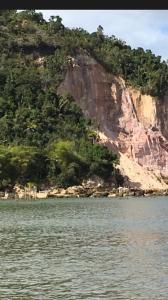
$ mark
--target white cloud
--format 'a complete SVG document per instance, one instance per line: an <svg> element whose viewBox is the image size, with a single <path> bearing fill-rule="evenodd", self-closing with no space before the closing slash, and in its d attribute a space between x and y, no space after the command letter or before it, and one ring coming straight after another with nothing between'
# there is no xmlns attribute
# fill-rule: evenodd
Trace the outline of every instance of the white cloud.
<svg viewBox="0 0 168 300"><path fill-rule="evenodd" d="M145 49L150 49L157 55L161 55L163 59L168 59L168 10L47 10L42 11L44 18L48 18L52 15L59 15L63 20L63 24L71 28L74 27L81 27L90 32L96 31L98 25L102 25L104 29L104 33L110 35L114 35L118 38L124 40L128 44L135 48L139 47L143 47Z"/></svg>

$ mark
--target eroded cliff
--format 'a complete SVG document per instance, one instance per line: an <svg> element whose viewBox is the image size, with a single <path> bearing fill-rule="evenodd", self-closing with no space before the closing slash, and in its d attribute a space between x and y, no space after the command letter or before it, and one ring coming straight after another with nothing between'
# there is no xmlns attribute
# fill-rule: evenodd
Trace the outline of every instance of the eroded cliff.
<svg viewBox="0 0 168 300"><path fill-rule="evenodd" d="M137 185L143 188L164 188L167 186L160 177L168 177L168 95L161 99L157 99L147 95L143 95L138 91L126 86L122 78L117 77L107 72L101 65L88 55L78 55L70 65L64 80L58 88L58 93L62 94L66 92L70 93L81 107L86 116L96 121L100 135L101 141L109 147L118 152L121 156L121 163L120 167L122 171L130 180L130 184Z"/></svg>

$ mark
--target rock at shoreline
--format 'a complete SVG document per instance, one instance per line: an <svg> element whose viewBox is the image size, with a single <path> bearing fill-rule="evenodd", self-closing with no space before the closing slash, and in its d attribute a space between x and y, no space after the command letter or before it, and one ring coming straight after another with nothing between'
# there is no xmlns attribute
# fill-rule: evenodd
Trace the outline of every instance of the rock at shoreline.
<svg viewBox="0 0 168 300"><path fill-rule="evenodd" d="M107 197L109 193L106 191L102 192L104 191L101 192L97 191L98 192L94 192L91 196L92 197Z"/></svg>
<svg viewBox="0 0 168 300"><path fill-rule="evenodd" d="M117 197L117 194L113 193L114 194L109 194L108 197L111 198Z"/></svg>
<svg viewBox="0 0 168 300"><path fill-rule="evenodd" d="M30 189L24 188L20 188L18 187L14 188L14 192L0 192L0 199L26 199L24 200L33 199L37 199L60 198L73 198L96 197L94 198L103 197L113 198L116 197L126 197L133 196L137 197L142 196L148 197L151 196L155 196L168 195L168 190L151 189L145 190L133 188L123 187L113 188L100 186L94 187L84 186L78 185L80 186L74 186L66 188L68 189L62 188L52 188L47 190L39 191L38 192Z"/></svg>

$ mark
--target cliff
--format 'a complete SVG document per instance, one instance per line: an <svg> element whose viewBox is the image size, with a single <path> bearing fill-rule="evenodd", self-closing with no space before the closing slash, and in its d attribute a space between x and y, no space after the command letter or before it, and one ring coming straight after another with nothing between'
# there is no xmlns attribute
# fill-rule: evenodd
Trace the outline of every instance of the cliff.
<svg viewBox="0 0 168 300"><path fill-rule="evenodd" d="M131 186L137 186L143 188L157 188L159 189L168 187L163 178L168 177L168 97L167 95L160 99L155 98L148 95L143 95L137 90L135 90L131 87L126 87L124 80L109 73L97 62L90 56L80 54L73 59L69 67L64 80L60 85L57 91L60 94L67 92L71 94L82 109L85 115L95 121L98 127L101 142L105 144L110 148L117 152L120 156L120 168L122 172L128 179L127 184Z"/></svg>
<svg viewBox="0 0 168 300"><path fill-rule="evenodd" d="M167 96L163 97L168 89L168 63L148 50L140 47L133 49L123 41L113 35L109 36L103 34L103 30L98 27L96 31L90 33L81 28L69 28L64 26L59 16L52 16L46 21L41 13L31 10L27 10L19 12L9 10L1 12L0 21L0 29L2 33L0 37L0 143L0 191L12 191L15 185L26 186L36 186L40 191L54 186L67 188L73 185L80 185L87 180L98 178L112 187L122 185L123 179L115 168L119 156L120 162L119 168L125 176L125 185L132 186L134 190L141 188L150 190L165 188L168 192L167 162L168 117ZM100 136L99 141L93 132L93 126ZM95 126L86 120L85 116L94 121ZM138 88L148 95L144 95L139 92ZM66 91L73 96L63 95ZM99 145L93 142L95 138ZM119 155L114 155L115 150ZM161 98L154 98L149 95Z"/></svg>

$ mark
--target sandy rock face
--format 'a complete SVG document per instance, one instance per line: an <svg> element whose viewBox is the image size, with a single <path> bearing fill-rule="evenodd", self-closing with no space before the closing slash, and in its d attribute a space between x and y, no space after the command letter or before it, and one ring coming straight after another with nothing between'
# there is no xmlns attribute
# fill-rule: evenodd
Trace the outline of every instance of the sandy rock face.
<svg viewBox="0 0 168 300"><path fill-rule="evenodd" d="M76 58L77 66L71 66L67 72L65 79L58 88L58 93L62 94L65 92L69 92L81 107L86 116L92 119L96 120L100 132L106 137L106 141L101 140L109 147L125 156L139 166L148 171L154 172L158 176L161 174L168 177L168 95L161 99L156 99L148 95L142 95L136 90L125 86L125 83L122 78L119 78L105 71L103 67L92 58L86 55L78 55ZM139 182L142 183L139 177Z"/></svg>

